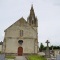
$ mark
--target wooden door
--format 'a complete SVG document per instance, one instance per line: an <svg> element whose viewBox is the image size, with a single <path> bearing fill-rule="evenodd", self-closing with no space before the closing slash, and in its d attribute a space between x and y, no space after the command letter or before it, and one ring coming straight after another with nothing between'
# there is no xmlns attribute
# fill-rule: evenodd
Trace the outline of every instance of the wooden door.
<svg viewBox="0 0 60 60"><path fill-rule="evenodd" d="M18 56L22 56L23 52L23 48L22 47L18 47Z"/></svg>

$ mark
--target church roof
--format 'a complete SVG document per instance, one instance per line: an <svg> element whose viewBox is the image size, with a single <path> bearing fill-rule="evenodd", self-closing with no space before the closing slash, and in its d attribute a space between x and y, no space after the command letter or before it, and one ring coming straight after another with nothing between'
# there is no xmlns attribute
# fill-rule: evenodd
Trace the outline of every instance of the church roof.
<svg viewBox="0 0 60 60"><path fill-rule="evenodd" d="M27 21L22 17L19 19L14 23L6 29L5 28L4 32L13 25L17 22L19 22L20 26L21 25L25 22Z"/></svg>
<svg viewBox="0 0 60 60"><path fill-rule="evenodd" d="M21 18L14 23L6 29L5 28L4 32L14 25L15 24L17 24L17 21L19 26L24 26L24 23L28 24L36 33L36 30L29 24L28 23L22 16Z"/></svg>

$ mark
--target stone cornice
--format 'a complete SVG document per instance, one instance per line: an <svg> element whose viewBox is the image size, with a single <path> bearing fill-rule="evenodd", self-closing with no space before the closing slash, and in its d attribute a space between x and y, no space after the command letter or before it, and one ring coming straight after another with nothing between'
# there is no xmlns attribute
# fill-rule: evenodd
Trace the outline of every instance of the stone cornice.
<svg viewBox="0 0 60 60"><path fill-rule="evenodd" d="M5 37L6 40L6 38L11 39L36 39L37 41L37 38L25 37Z"/></svg>

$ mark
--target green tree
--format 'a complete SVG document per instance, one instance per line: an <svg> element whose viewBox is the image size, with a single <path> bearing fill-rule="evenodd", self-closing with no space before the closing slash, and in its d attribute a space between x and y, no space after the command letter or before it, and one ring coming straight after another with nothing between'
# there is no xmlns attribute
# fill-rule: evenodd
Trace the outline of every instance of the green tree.
<svg viewBox="0 0 60 60"><path fill-rule="evenodd" d="M44 46L42 42L40 45L39 51L40 51L44 50Z"/></svg>

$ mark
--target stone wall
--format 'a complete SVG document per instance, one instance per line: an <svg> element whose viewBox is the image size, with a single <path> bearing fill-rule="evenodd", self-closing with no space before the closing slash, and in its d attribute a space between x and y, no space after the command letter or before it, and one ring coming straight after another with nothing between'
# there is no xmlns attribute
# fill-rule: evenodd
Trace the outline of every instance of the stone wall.
<svg viewBox="0 0 60 60"><path fill-rule="evenodd" d="M20 21L17 22L10 26L9 28L5 30L5 44L3 45L3 49L6 49L4 50L5 53L17 53L19 45L18 42L19 40L23 40L22 48L23 47L23 53L37 53L37 49L38 49L38 41L37 38L39 37L37 36L37 31L36 30L34 30L34 28L31 27L29 24L26 23L25 21L24 24L23 23L21 23L21 26L19 24ZM20 36L20 30L23 30L23 36ZM21 20L22 21L22 20ZM35 29L36 29L36 28Z"/></svg>
<svg viewBox="0 0 60 60"><path fill-rule="evenodd" d="M0 45L0 51L2 51L2 45Z"/></svg>
<svg viewBox="0 0 60 60"><path fill-rule="evenodd" d="M35 46L35 42L34 41L36 40L32 39L20 39L22 40L23 40L23 44L22 45L23 49L23 53L37 53L37 46ZM18 41L19 39L7 39L6 44L6 48L5 52L8 53L17 53L18 51L19 44ZM12 41L12 42L11 43L11 41Z"/></svg>

